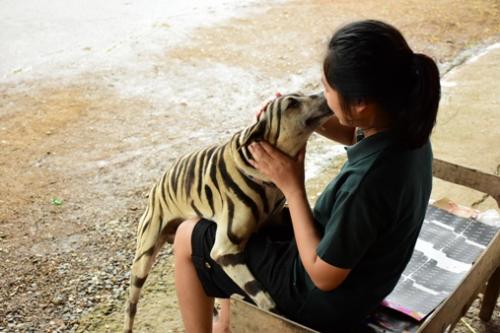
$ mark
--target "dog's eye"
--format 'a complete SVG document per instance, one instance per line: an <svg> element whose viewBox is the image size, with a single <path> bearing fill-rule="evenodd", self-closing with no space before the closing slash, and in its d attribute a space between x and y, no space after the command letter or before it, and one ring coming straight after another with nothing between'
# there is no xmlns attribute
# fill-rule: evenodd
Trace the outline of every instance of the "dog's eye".
<svg viewBox="0 0 500 333"><path fill-rule="evenodd" d="M288 101L287 109L288 108L293 108L299 106L300 103L299 100L292 98L291 97Z"/></svg>

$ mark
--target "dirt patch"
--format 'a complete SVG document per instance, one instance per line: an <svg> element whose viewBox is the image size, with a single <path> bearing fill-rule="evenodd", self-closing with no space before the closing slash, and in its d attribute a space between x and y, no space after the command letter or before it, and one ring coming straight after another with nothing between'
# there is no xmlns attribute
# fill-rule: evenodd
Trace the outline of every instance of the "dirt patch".
<svg viewBox="0 0 500 333"><path fill-rule="evenodd" d="M248 123L254 111L250 106L258 106L263 98L279 87L319 90L318 67L327 38L337 26L355 19L371 17L386 20L401 28L415 50L431 54L443 64L453 64L463 50L500 38L500 4L496 1L402 1L388 6L376 1L355 2L337 1L288 2L270 6L264 13L251 17L230 20L221 25L194 31L190 43L161 53L142 55L151 65L132 75L124 67L70 76L53 74L47 78L0 85L0 184L0 244L2 280L0 291L0 331L19 332L52 331L78 331L115 332L120 328L129 267L133 254L136 222L145 204L144 195L165 167L184 151L228 138L230 134ZM172 276L173 265L167 249L148 281L139 309L137 327L139 331L182 331ZM342 160L337 160L320 177L311 179L308 185L310 196L313 201L324 185L336 172ZM137 90L124 91L125 79L137 80ZM312 152L327 144L315 137L308 150ZM62 199L62 205L51 204L53 198Z"/></svg>
<svg viewBox="0 0 500 333"><path fill-rule="evenodd" d="M167 59L192 60L207 62L220 62L236 66L242 65L265 76L279 77L293 75L311 67L320 64L326 43L334 30L344 24L361 19L380 19L391 23L401 30L414 50L431 55L440 63L446 63L455 58L460 51L476 45L498 35L500 23L497 18L500 13L500 4L490 1L476 1L464 2L452 0L433 2L409 0L388 4L372 1L365 1L357 3L345 0L339 1L310 1L306 3L295 1L283 5L270 8L265 14L251 18L229 20L226 24L210 29L203 29L197 32L186 46L169 51L167 55Z"/></svg>

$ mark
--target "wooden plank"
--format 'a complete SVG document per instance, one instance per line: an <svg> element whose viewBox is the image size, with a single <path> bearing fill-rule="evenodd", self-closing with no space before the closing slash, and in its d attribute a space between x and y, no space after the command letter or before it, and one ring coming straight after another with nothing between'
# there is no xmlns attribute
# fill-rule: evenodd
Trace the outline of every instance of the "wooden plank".
<svg viewBox="0 0 500 333"><path fill-rule="evenodd" d="M469 168L457 165L452 163L437 159L433 159L433 176L441 179L450 182L468 187L490 195L496 200L498 205L500 206L500 177Z"/></svg>
<svg viewBox="0 0 500 333"><path fill-rule="evenodd" d="M484 295L479 316L483 321L488 321L490 320L498 298L500 289L500 268L499 266L488 281L488 283Z"/></svg>
<svg viewBox="0 0 500 333"><path fill-rule="evenodd" d="M311 333L318 332L270 312L262 310L253 305L236 298L232 297L230 301L230 326L231 332L236 333L272 332L289 333Z"/></svg>
<svg viewBox="0 0 500 333"><path fill-rule="evenodd" d="M488 247L480 256L464 279L450 296L426 319L417 332L422 333L450 332L458 320L466 313L471 302L477 295L479 291L497 269L500 265L500 232L498 232Z"/></svg>

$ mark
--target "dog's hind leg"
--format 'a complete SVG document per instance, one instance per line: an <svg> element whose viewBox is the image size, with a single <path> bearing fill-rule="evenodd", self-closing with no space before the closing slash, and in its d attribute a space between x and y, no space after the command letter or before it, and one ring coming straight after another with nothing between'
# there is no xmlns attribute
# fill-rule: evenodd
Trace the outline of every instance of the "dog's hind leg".
<svg viewBox="0 0 500 333"><path fill-rule="evenodd" d="M155 261L158 253L167 240L168 235L162 229L162 222L163 216L162 209L160 202L156 202L154 187L150 194L150 198L147 209L141 218L139 225L137 237L137 245L135 257L131 269L128 303L125 318L124 333L131 333L141 290Z"/></svg>
<svg viewBox="0 0 500 333"><path fill-rule="evenodd" d="M137 309L137 305L141 291L142 287L145 282L155 258L155 253L153 252L144 255L133 263L131 271L131 276L130 280L129 293L128 304L125 316L125 333L131 333Z"/></svg>
<svg viewBox="0 0 500 333"><path fill-rule="evenodd" d="M259 282L255 278L245 263L243 251L246 239L236 243L229 238L227 232L224 227L219 225L217 229L214 245L211 252L212 259L218 263L226 273L240 288L246 292L248 296L252 299L259 308L267 310L271 310L275 308L275 304L270 295L264 290Z"/></svg>

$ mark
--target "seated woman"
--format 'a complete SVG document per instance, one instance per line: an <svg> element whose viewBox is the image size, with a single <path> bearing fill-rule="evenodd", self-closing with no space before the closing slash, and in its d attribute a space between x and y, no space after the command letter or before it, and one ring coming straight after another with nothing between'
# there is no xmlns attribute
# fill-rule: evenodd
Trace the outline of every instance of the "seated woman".
<svg viewBox="0 0 500 333"><path fill-rule="evenodd" d="M364 319L394 288L410 258L424 218L432 186L432 152L429 138L436 119L440 95L439 73L435 61L422 54L415 54L397 29L382 22L369 20L350 24L337 31L330 40L324 61L322 81L327 102L335 114L318 132L329 138L347 145L347 161L338 175L325 189L312 211L308 203L304 182L304 163L305 147L296 157L290 158L265 142L255 143L251 146L254 167L271 179L287 198L292 229L290 237L277 239L263 231L249 241L245 253L248 267L277 303L277 311L291 319L323 332L353 332L362 324ZM187 332L211 332L213 298L228 298L234 293L245 295L224 273L209 256L214 239L216 225L209 221L189 220L179 226L174 243L176 284L181 313ZM227 303L224 304L220 320L213 328L228 329ZM355 128L363 130L364 137L354 144Z"/></svg>

